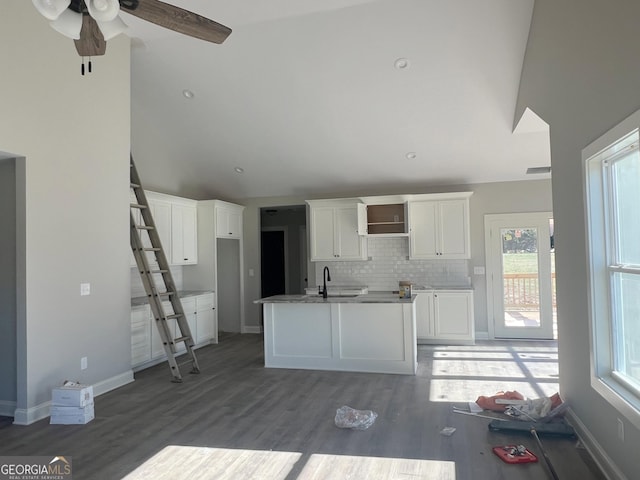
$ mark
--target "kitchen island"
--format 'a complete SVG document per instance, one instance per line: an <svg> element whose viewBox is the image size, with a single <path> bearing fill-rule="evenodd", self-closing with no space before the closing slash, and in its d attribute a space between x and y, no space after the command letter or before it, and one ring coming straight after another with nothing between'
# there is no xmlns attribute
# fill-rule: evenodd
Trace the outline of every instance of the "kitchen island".
<svg viewBox="0 0 640 480"><path fill-rule="evenodd" d="M357 296L331 296L325 299L317 295L279 295L254 301L263 304L265 367L367 372L415 375L417 366L415 296L400 299L397 294L385 293L371 293Z"/></svg>

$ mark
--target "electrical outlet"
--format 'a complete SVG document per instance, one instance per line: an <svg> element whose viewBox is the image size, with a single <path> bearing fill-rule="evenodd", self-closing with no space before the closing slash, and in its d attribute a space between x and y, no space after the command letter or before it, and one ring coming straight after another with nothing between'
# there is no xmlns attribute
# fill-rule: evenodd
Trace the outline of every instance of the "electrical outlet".
<svg viewBox="0 0 640 480"><path fill-rule="evenodd" d="M617 420L617 431L618 437L620 441L624 442L625 437L624 432L624 425L623 421L619 418Z"/></svg>
<svg viewBox="0 0 640 480"><path fill-rule="evenodd" d="M88 362L87 357L82 357L81 360L81 370L86 370L88 366Z"/></svg>
<svg viewBox="0 0 640 480"><path fill-rule="evenodd" d="M81 283L80 286L80 295L83 296L90 295L90 283Z"/></svg>

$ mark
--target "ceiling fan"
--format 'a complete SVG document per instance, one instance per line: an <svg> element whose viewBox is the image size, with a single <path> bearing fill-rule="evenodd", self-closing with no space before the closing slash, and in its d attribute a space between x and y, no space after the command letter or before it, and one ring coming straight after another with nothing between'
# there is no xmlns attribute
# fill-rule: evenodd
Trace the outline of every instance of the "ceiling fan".
<svg viewBox="0 0 640 480"><path fill-rule="evenodd" d="M207 18L181 8L156 0L32 0L38 11L49 20L52 28L75 41L76 50L81 57L87 57L104 55L106 50L106 42L126 30L127 26L119 15L121 10L142 19L166 28L192 37L219 44L223 43L233 30Z"/></svg>

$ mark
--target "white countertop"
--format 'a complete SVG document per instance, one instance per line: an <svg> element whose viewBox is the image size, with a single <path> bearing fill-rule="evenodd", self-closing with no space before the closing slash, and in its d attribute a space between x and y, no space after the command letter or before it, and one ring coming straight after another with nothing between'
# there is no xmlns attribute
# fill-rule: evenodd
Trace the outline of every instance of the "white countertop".
<svg viewBox="0 0 640 480"><path fill-rule="evenodd" d="M310 295L299 294L293 295L278 295L255 300L254 303L262 304L267 303L307 303L311 304L328 303L348 303L352 304L357 303L410 303L416 300L415 294L410 298L400 298L399 295L389 292L369 292L371 293L351 296L339 295L334 296L330 295L325 299L320 295L316 294Z"/></svg>
<svg viewBox="0 0 640 480"><path fill-rule="evenodd" d="M181 291L178 291L178 295L180 298L184 298L188 297L201 295L210 293L214 293L209 290L185 290ZM149 303L148 297L146 296L134 297L131 298L131 306L136 307L145 305Z"/></svg>

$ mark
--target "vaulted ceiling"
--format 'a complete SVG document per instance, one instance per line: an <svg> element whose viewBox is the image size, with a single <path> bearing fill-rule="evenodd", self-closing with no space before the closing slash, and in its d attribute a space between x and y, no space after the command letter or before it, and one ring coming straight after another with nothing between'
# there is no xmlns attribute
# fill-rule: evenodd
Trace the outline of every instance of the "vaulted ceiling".
<svg viewBox="0 0 640 480"><path fill-rule="evenodd" d="M275 0L271 1L167 0L233 28L233 34L220 46L177 34L126 15L132 39L132 151L147 188L199 198L233 199L268 196L310 196L403 189L407 193L431 186L531 179L526 168L549 165L549 131L532 121L514 132L514 112L534 0ZM194 94L190 100L182 94L186 89Z"/></svg>

